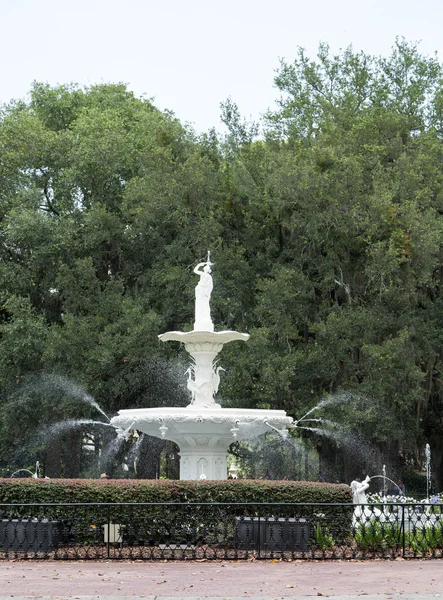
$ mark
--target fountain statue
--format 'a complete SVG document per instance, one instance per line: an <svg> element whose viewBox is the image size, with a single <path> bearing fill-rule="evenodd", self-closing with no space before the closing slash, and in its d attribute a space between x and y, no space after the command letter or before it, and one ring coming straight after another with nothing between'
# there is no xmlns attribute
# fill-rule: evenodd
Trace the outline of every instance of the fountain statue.
<svg viewBox="0 0 443 600"><path fill-rule="evenodd" d="M117 430L126 434L133 429L146 434L175 442L180 448L180 479L207 479L212 480L227 479L227 454L230 444L237 440L243 440L260 435L272 429L283 431L294 425L293 421L283 410L241 409L222 408L216 399L220 381L220 373L225 370L217 364L217 358L225 344L235 341L247 341L250 335L233 331L215 332L210 311L210 301L213 285L210 255L208 251L207 260L198 264L193 271L200 278L195 290L195 314L194 329L189 332L172 331L159 335L161 342L178 341L183 343L191 358L190 365L186 372L188 389L190 393L190 404L184 408L169 407L161 408L121 410L110 422Z"/></svg>
<svg viewBox="0 0 443 600"><path fill-rule="evenodd" d="M368 476L362 481L359 479L353 480L350 485L353 496L353 502L355 506L353 514L353 526L356 527L360 525L365 525L370 522L383 520L381 511L377 508L374 507L368 508L368 501L365 493L369 486L371 478Z"/></svg>
<svg viewBox="0 0 443 600"><path fill-rule="evenodd" d="M385 485L386 479L396 485L391 479L386 476L386 468L383 464L383 475L368 476L362 481L358 479L352 481L350 487L353 494L353 502L355 506L353 514L353 526L357 527L361 525L365 526L371 523L383 523L387 522L392 523L397 523L397 514L388 510L386 503L386 490ZM368 506L368 500L366 496L366 491L369 487L370 481L378 477L384 477L384 482L383 509L381 510L377 507L372 505Z"/></svg>
<svg viewBox="0 0 443 600"><path fill-rule="evenodd" d="M367 476L362 483L359 479L357 479L352 481L350 485L353 496L353 503L359 505L363 505L368 503L366 496L366 491L369 487L370 478L371 477Z"/></svg>
<svg viewBox="0 0 443 600"><path fill-rule="evenodd" d="M200 263L194 268L194 273L199 275L200 279L195 289L195 315L194 330L214 331L214 326L210 314L210 298L213 287L213 283L211 273L210 253L208 251L208 258L206 262ZM202 266L204 270L200 270Z"/></svg>

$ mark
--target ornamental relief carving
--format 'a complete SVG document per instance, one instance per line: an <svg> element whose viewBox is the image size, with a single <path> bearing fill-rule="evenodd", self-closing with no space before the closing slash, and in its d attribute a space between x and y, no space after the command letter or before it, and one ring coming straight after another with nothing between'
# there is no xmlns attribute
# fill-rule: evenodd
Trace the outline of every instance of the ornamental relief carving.
<svg viewBox="0 0 443 600"><path fill-rule="evenodd" d="M195 414L189 414L189 412L183 412L170 415L146 415L141 418L128 416L125 423L121 425L123 427L134 424L134 429L137 429L137 425L143 423L158 423L159 427L163 423L173 423L177 422L200 423L206 422L218 424L226 423L233 424L237 424L241 427L242 424L254 424L266 426L269 424L275 427L287 427L291 425L292 421L290 417L272 417L248 415L233 415L207 414L203 413Z"/></svg>
<svg viewBox="0 0 443 600"><path fill-rule="evenodd" d="M217 343L203 342L201 343L185 343L185 347L187 351L191 356L195 353L213 353L218 354L221 350L224 344Z"/></svg>

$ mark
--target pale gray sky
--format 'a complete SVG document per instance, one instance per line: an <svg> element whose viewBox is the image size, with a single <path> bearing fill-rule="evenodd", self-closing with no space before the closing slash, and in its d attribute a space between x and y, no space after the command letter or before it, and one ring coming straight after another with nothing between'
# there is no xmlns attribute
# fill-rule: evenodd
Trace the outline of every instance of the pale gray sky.
<svg viewBox="0 0 443 600"><path fill-rule="evenodd" d="M300 45L314 56L320 40L328 42L334 51L351 45L370 54L388 54L396 36L402 36L411 42L420 41L422 53L443 55L443 4L442 0L246 0L119 0L0 0L0 54L2 61L0 84L0 103L26 96L34 79L52 84L74 82L85 85L103 82L125 82L136 94L154 98L157 107L172 109L180 120L193 123L199 132L214 126L219 128L220 102L231 96L246 117L256 118L275 102L276 94L272 81L281 56L292 61Z"/></svg>

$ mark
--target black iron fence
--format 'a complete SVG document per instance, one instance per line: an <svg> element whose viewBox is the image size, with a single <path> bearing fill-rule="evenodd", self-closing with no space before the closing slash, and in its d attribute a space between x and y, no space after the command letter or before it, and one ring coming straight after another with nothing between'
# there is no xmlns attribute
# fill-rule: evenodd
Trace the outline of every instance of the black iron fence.
<svg viewBox="0 0 443 600"><path fill-rule="evenodd" d="M27 505L7 504L0 505L0 558L79 560L90 559L176 560L307 559L346 559L443 557L443 516L439 505L409 504L355 505L351 504L191 503L133 504L59 504Z"/></svg>

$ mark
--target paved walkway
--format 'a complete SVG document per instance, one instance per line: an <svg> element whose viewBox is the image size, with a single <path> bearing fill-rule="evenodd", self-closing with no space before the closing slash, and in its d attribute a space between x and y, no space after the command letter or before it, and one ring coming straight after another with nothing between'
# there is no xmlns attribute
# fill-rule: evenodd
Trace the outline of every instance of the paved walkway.
<svg viewBox="0 0 443 600"><path fill-rule="evenodd" d="M308 562L304 561L284 562L195 562L173 563L115 562L90 563L86 562L34 562L20 561L0 562L0 600L14 596L14 600L41 597L53 599L66 598L91 598L104 597L108 600L122 600L135 597L168 598L217 598L279 599L284 598L298 599L315 596L348 599L364 596L364 600L384 599L421 600L443 597L443 561L438 560L343 562Z"/></svg>

